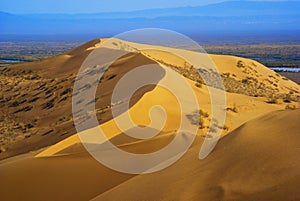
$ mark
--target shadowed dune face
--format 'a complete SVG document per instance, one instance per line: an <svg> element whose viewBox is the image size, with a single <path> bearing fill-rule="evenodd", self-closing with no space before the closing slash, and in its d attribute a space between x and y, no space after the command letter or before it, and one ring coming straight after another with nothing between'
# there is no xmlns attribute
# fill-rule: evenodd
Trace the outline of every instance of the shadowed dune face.
<svg viewBox="0 0 300 201"><path fill-rule="evenodd" d="M96 46L101 40L94 40L57 57L47 59L40 61L14 65L0 69L1 73L1 86L0 90L2 95L0 102L0 106L3 108L1 114L6 129L2 129L1 144L2 150L0 154L0 159L6 158L54 144L77 132L76 131L73 123L72 114L72 96L73 86L76 76L81 64L95 45ZM96 113L100 124L111 119L112 115L110 107L112 93L115 86L125 73L141 65L152 64L157 63L138 53L128 53L113 63L105 73L97 90L95 103ZM154 86L149 85L139 89L132 97L130 102L130 106L134 105L146 92L152 90ZM165 75L162 69L155 78L157 82ZM87 86L94 84L87 81ZM87 104L94 104L92 100Z"/></svg>
<svg viewBox="0 0 300 201"><path fill-rule="evenodd" d="M129 175L116 172L105 167L98 163L85 152L77 153L70 149L67 155L39 158L22 157L15 160L9 159L0 163L0 175L1 179L0 188L1 197L6 200L87 200L95 198L95 200L195 200L298 200L300 196L298 192L300 174L299 173L300 164L298 159L299 151L299 136L297 132L300 128L298 123L300 110L277 111L258 118L245 124L222 139L209 157L204 160L198 160L199 147L203 140L200 135L184 157L168 168L159 172L145 175ZM135 152L142 152L147 149L149 142L141 141L130 145ZM165 141L165 137L158 137L153 140L153 147Z"/></svg>

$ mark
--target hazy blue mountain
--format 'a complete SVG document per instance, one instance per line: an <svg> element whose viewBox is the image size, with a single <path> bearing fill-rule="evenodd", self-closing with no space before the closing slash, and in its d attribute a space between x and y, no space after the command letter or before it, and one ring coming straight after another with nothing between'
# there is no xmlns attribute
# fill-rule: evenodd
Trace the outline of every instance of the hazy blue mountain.
<svg viewBox="0 0 300 201"><path fill-rule="evenodd" d="M162 9L153 9L129 12L102 13L88 14L38 14L18 15L0 12L0 33L2 34L100 34L108 36L132 29L148 27L154 27L170 29L188 34L227 32L257 32L296 31L300 30L300 1L280 2L276 2L234 1L231 2L226 2L204 6L192 7L185 7Z"/></svg>
<svg viewBox="0 0 300 201"><path fill-rule="evenodd" d="M88 14L42 14L24 15L24 17L30 17L44 19L88 19L93 18L97 19L102 18L155 18L165 16L218 16L222 17L227 16L253 16L262 15L266 16L283 15L299 15L300 5L299 1L293 1L273 2L265 1L267 2L258 1L260 2L250 1L228 1L223 3L212 4L204 6L190 7L167 8L161 9L153 9L125 12L98 13Z"/></svg>

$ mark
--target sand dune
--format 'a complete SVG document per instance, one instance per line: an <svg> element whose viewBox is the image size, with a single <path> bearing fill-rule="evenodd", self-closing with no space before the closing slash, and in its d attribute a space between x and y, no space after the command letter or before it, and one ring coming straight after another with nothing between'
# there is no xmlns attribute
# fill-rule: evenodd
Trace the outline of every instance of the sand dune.
<svg viewBox="0 0 300 201"><path fill-rule="evenodd" d="M280 109L285 109L287 103L275 104L268 104L265 97L255 97L234 93L226 93L227 106L226 119L225 123L226 129L224 129L223 134L224 135L238 127L244 123L263 114ZM148 112L152 106L157 105L163 106L169 119L162 132L171 132L178 129L180 114L178 102L177 103L173 94L158 86L146 93L129 111L136 125L142 125L147 126L150 121L148 114ZM203 111L208 113L209 117L204 121L205 127L197 132L200 135L205 135L208 130L206 127L208 127L211 121L211 106L208 88L204 86L201 88L196 87L196 82L187 78L186 80L197 95L199 106ZM253 61L240 58L228 56L229 57L223 56L212 55L212 59L215 61L217 66L222 66L220 71L236 73L238 78L241 79L245 77L244 73L240 69L235 66L237 61L241 59L246 63L255 62ZM160 50L153 50L154 46L146 46L146 47L151 49L144 50L144 55L156 61L163 61L168 64L181 66L183 69L187 63L182 58ZM68 149L71 145L74 149L74 145L82 143L76 133L75 135L49 148L37 155L39 157L50 156L63 150ZM108 139L110 139L122 133L116 124L114 119L111 120L100 125L104 132L109 133ZM263 80L262 76L269 77L264 74L275 75L275 72L265 68L261 64L257 64L257 70L261 73L256 75L251 75ZM283 80L286 81L278 85L282 87L281 91L284 93L287 87L294 88L298 92L300 90L298 85L288 80ZM132 46L141 48L139 44L129 43ZM168 66L160 63L163 69L168 70ZM197 56L197 54L191 53L192 57ZM169 48L158 47L167 50ZM118 145L123 144L122 140ZM294 103L294 105L299 105L299 103ZM156 116L157 119L162 117ZM187 100L184 104L188 104ZM191 52L183 50L189 53Z"/></svg>
<svg viewBox="0 0 300 201"><path fill-rule="evenodd" d="M203 160L198 159L199 150L204 140L210 137L207 133L210 124L216 120L212 119L211 102L208 91L213 85L206 85L195 73L188 62L169 52L167 48L114 40L126 44L128 48L145 48L141 51L130 52L113 63L101 81L101 88L97 89L96 112L101 128L112 143L122 150L133 153L147 153L159 150L167 145L176 137L180 122L181 113L178 102L173 94L163 87L149 85L138 90L130 100L130 108L128 112L136 125L145 127L150 125L159 134L150 139L136 139L126 135L117 125L116 121L123 118L126 113L122 112L113 120L110 103L113 89L121 78L131 70L141 65L156 64L160 66L161 74L154 80L157 84L162 83L170 71L184 75L184 79L196 95L203 116L195 140L185 155L178 161L169 167L159 172L143 175L123 174L110 169L97 162L86 150L80 139L81 133L76 133L73 123L71 105L71 97L75 76L81 64L88 54L108 39L96 39L59 56L36 62L11 66L7 69L2 69L6 84L19 79L19 84L13 89L19 93L15 96L6 87L5 102L1 102L3 108L6 108L14 121L8 123L14 125L20 121L20 133L12 133L16 138L5 140L5 151L0 152L0 195L0 200L213 200L299 200L300 194L296 192L300 185L299 163L297 159L299 152L299 130L300 100L300 86L268 69L259 63L252 60L230 56L210 55L211 61L215 62L225 85L226 105L223 109L226 115L225 126L221 128L223 137L213 152ZM162 129L152 123L148 112L155 105L163 106L167 119ZM175 49L187 58L204 57L201 53ZM158 124L163 120L164 114L155 109L153 114ZM191 112L197 109L187 97L184 102ZM208 64L202 63L200 66L205 75L209 74ZM21 109L26 105L33 105L33 109L14 112ZM90 144L95 147L95 152L109 153L109 150L97 150L97 144ZM192 136L179 134L182 141ZM32 102L28 100L31 96L39 98ZM26 123L32 123L33 128L26 128ZM94 132L95 128L87 128L86 132ZM36 79L26 78L35 74ZM107 143L106 139L96 143ZM16 77L20 72L23 77ZM23 134L23 123L26 129ZM50 105L46 103L54 99ZM22 118L29 122L21 122ZM107 53L114 50L106 49ZM14 103L12 97L18 102ZM183 115L195 115L191 113ZM26 101L22 102L25 96Z"/></svg>

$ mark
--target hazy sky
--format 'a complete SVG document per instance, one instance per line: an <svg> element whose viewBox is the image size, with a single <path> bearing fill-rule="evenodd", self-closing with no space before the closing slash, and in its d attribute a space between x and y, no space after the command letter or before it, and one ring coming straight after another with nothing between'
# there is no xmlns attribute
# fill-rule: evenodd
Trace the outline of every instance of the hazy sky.
<svg viewBox="0 0 300 201"><path fill-rule="evenodd" d="M225 1L223 0L0 0L0 11L12 13L91 13L100 12L123 11L128 11L155 8L180 7L178 6L193 6L202 5Z"/></svg>

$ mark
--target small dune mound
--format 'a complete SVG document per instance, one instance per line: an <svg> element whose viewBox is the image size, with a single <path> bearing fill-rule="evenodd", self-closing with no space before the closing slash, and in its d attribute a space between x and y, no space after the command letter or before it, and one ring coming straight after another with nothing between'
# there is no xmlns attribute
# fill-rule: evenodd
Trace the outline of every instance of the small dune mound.
<svg viewBox="0 0 300 201"><path fill-rule="evenodd" d="M210 55L206 58L211 58L220 74L226 91L256 97L265 97L269 99L281 99L285 100L287 99L299 102L300 100L300 86L277 73L267 68L261 64L253 60L233 56L219 55ZM200 84L206 84L203 80L202 76L213 79L219 75L215 72L213 72L205 66L198 66L200 74L196 71L194 67L183 59L167 51L169 49L162 47L156 48L151 46L152 50L143 50L143 53L152 59L173 69L184 76ZM198 54L192 53L189 54L195 54L195 59ZM163 50L156 50L161 49Z"/></svg>

